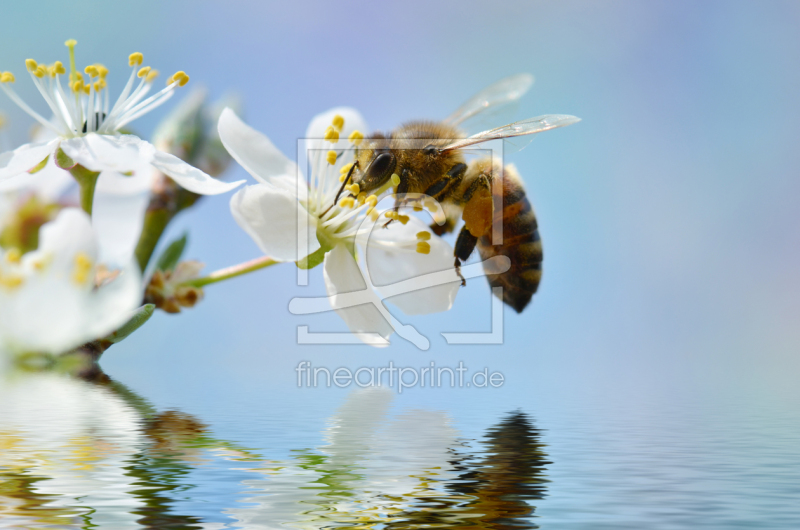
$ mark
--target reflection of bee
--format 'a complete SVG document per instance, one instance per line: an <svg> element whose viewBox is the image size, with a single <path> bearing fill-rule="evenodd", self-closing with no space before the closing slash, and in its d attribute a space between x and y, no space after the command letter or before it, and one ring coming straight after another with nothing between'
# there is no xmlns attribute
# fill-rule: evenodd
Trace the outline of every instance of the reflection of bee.
<svg viewBox="0 0 800 530"><path fill-rule="evenodd" d="M431 227L438 234L453 231L460 213L465 222L454 245L455 267L460 277L460 266L471 254L476 246L484 260L497 255L505 255L511 260L510 269L502 274L487 274L490 286L503 286L503 301L519 312L525 308L538 287L541 275L542 250L535 215L526 197L522 181L513 166L502 167L501 162L486 158L466 162L461 149L487 141L532 134L578 122L578 118L564 115L547 115L517 122L466 137L458 128L461 123L487 109L516 101L525 93L532 83L532 77L524 74L504 79L482 91L442 122L418 121L406 123L385 136L377 133L365 140L356 153L356 159L343 184L352 177L360 190L368 193L392 184L400 202L403 193L422 194L432 197L442 204L447 215L444 225ZM502 222L504 233L502 243L493 245L492 223ZM502 180L492 186L497 176Z"/></svg>

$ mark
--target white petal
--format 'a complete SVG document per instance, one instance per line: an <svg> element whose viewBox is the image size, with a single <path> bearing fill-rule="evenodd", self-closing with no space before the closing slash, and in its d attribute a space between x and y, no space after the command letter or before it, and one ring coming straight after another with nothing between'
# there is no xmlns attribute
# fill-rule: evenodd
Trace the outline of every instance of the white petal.
<svg viewBox="0 0 800 530"><path fill-rule="evenodd" d="M110 283L104 285L92 294L92 298L88 303L84 318L88 321L85 327L87 340L91 340L94 337L103 337L116 330L129 320L142 300L142 280L138 265L131 260Z"/></svg>
<svg viewBox="0 0 800 530"><path fill-rule="evenodd" d="M98 247L89 216L82 210L78 208L66 208L60 212L53 221L42 226L39 235L39 245L38 249L25 255L23 259L31 262L43 257L48 261L48 269L70 269L75 256L79 253L84 253L95 262L98 254Z"/></svg>
<svg viewBox="0 0 800 530"><path fill-rule="evenodd" d="M25 144L14 150L0 154L0 180L4 180L8 178L16 176L26 172L34 167L54 152L58 143L59 139L55 139L45 142Z"/></svg>
<svg viewBox="0 0 800 530"><path fill-rule="evenodd" d="M90 282L75 282L73 278L76 255L83 253L96 263L97 243L88 215L76 208L68 208L59 213L55 220L43 226L40 232L40 247L37 251L26 254L23 259L23 270L29 271L23 283L14 290L0 292L0 340L15 350L61 353L88 341L102 337L115 330L129 318L141 299L141 279L135 264L132 260L117 278L95 290ZM41 258L44 268L33 268L32 263Z"/></svg>
<svg viewBox="0 0 800 530"><path fill-rule="evenodd" d="M265 254L278 261L297 261L316 251L320 246L315 234L316 227L315 218L309 214L291 193L267 184L256 184L242 189L233 196L230 203L233 216L242 229L248 233ZM307 248L299 248L298 214L301 222L300 230L304 230L307 235Z"/></svg>
<svg viewBox="0 0 800 530"><path fill-rule="evenodd" d="M368 288L356 261L343 245L338 245L325 255L323 269L326 288L332 305L351 331L367 343L373 343L363 334L376 333L386 340L392 334L393 330L390 324L381 314L375 304L381 304L380 298L372 290ZM338 300L336 295L357 292L362 293L364 303L359 305L345 308L336 308ZM374 344L386 345L383 340Z"/></svg>
<svg viewBox="0 0 800 530"><path fill-rule="evenodd" d="M96 194L103 194L120 196L131 195L139 195L143 193L149 193L152 189L155 178L159 173L149 164L145 164L136 169L132 170L129 174L124 174L114 171L103 171L97 181Z"/></svg>
<svg viewBox="0 0 800 530"><path fill-rule="evenodd" d="M296 163L291 160L278 150L266 136L245 124L230 108L226 108L221 113L218 124L218 128L220 139L225 147L234 159L259 182L272 184L279 187L287 185L296 188L300 175ZM273 182L276 178L281 182Z"/></svg>
<svg viewBox="0 0 800 530"><path fill-rule="evenodd" d="M77 163L90 170L98 172L110 170L122 173L139 169L144 164L150 163L156 151L152 145L133 135L102 135L94 133L90 133L84 136L72 138L61 142L61 148L65 154Z"/></svg>
<svg viewBox="0 0 800 530"><path fill-rule="evenodd" d="M23 192L32 192L45 201L54 202L60 199L73 188L77 189L77 182L68 172L56 166L51 156L44 168L33 174L24 173L0 182L0 192L16 190Z"/></svg>
<svg viewBox="0 0 800 530"><path fill-rule="evenodd" d="M334 116L339 115L344 118L344 126L340 134L340 139L347 139L352 132L357 130L365 134L368 132L367 124L362 115L356 110L350 107L336 107L314 116L306 131L306 138L311 139L316 139L323 138L326 130L332 123Z"/></svg>
<svg viewBox="0 0 800 530"><path fill-rule="evenodd" d="M98 190L94 199L92 219L92 224L96 233L99 247L99 261L113 267L120 267L126 265L132 258L143 226L145 213L149 200L149 195L145 193L122 195L104 192Z"/></svg>
<svg viewBox="0 0 800 530"><path fill-rule="evenodd" d="M153 167L157 168L184 188L192 192L203 195L215 195L225 193L239 186L245 182L244 180L232 182L224 182L214 178L202 171L190 165L173 155L157 151L153 157L152 162Z"/></svg>
<svg viewBox="0 0 800 530"><path fill-rule="evenodd" d="M366 246L366 266L373 283L379 291L384 292L383 287L399 282L419 277L426 274L442 271L450 272L450 282L393 296L386 299L399 307L406 315L425 314L445 311L451 308L461 283L454 270L454 256L452 246L434 234L428 242L431 248L429 255L416 253L417 233L421 231L431 231L419 218L412 217L406 225L397 222L391 223L387 229L382 229L380 222L372 232L369 242Z"/></svg>
<svg viewBox="0 0 800 530"><path fill-rule="evenodd" d="M51 274L29 277L28 281L11 296L6 296L0 309L3 322L0 326L0 334L4 342L15 350L62 353L89 341L102 337L116 330L129 319L141 298L140 286L141 282L136 265L133 265L108 284L95 291L82 289L70 282L68 277Z"/></svg>

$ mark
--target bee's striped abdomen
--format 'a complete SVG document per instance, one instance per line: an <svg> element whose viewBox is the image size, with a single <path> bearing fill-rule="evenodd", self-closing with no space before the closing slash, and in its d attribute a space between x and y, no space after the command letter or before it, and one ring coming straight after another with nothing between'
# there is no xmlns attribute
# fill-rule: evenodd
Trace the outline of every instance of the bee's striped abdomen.
<svg viewBox="0 0 800 530"><path fill-rule="evenodd" d="M504 170L502 190L502 208L494 212L494 223L502 222L503 243L493 246L491 230L478 240L478 249L483 261L498 255L508 256L511 268L503 274L486 274L491 287L503 287L502 300L519 313L527 306L537 289L541 279L543 254L537 221L533 210L526 196L522 183L513 167L507 166Z"/></svg>

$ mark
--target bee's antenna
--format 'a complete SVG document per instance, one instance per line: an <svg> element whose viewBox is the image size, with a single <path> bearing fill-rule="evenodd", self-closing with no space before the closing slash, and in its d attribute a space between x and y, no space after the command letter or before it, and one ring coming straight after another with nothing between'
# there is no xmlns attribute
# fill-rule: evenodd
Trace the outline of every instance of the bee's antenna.
<svg viewBox="0 0 800 530"><path fill-rule="evenodd" d="M351 178L353 173L355 169L358 165L358 160L356 160L351 167L348 172L346 177L343 181L337 193L333 202L320 216L324 216L338 201L341 194Z"/></svg>

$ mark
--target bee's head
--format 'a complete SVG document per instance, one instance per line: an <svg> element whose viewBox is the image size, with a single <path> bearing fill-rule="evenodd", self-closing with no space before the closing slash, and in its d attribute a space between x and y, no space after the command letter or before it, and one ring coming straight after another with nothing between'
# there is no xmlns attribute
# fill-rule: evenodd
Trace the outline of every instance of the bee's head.
<svg viewBox="0 0 800 530"><path fill-rule="evenodd" d="M388 182L395 170L397 163L396 157L387 149L375 149L368 153L363 159L359 156L359 164L362 169L359 175L355 181L358 184L361 191L370 192L378 189Z"/></svg>

